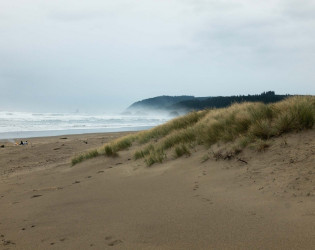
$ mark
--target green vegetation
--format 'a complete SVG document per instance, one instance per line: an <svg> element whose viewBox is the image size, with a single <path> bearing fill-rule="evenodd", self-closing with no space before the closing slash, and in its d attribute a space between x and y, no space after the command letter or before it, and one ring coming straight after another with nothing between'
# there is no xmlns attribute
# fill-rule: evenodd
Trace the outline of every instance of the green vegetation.
<svg viewBox="0 0 315 250"><path fill-rule="evenodd" d="M150 166L154 164L155 163L162 163L165 158L166 158L166 154L165 154L163 149L154 149L150 151L148 156L145 159L145 163L146 161L147 166Z"/></svg>
<svg viewBox="0 0 315 250"><path fill-rule="evenodd" d="M184 155L190 156L190 154L191 154L189 150L186 146L185 144L181 144L183 145L179 145L175 147L175 154L176 158L180 157Z"/></svg>
<svg viewBox="0 0 315 250"><path fill-rule="evenodd" d="M142 144L146 143L152 140L156 140L161 138L169 134L174 131L177 131L181 129L185 129L194 125L195 124L202 118L206 115L208 111L204 110L206 111L192 112L184 116L176 118L162 125L156 127L150 130L146 131L139 132L138 135L136 135L134 139L138 141L141 145Z"/></svg>
<svg viewBox="0 0 315 250"><path fill-rule="evenodd" d="M169 107L169 109L178 110L200 110L208 108L222 108L230 106L234 103L253 102L260 102L266 104L278 102L288 97L288 95L276 95L274 91L268 91L262 93L258 95L250 95L228 96L221 96L205 98L197 98L186 100L176 103Z"/></svg>
<svg viewBox="0 0 315 250"><path fill-rule="evenodd" d="M79 163L87 159L89 159L97 157L99 154L98 150L94 149L96 150L92 150L84 154L79 155L73 158L72 161L72 165L78 164Z"/></svg>
<svg viewBox="0 0 315 250"><path fill-rule="evenodd" d="M234 103L253 102L261 102L266 104L278 102L290 96L287 95L278 95L273 91L268 91L260 94L252 95L225 96L209 97L180 96L160 96L146 99L133 103L129 108L128 106L127 112L134 111L138 111L155 110L171 112L195 110L202 110L212 108L224 108L229 106Z"/></svg>
<svg viewBox="0 0 315 250"><path fill-rule="evenodd" d="M149 130L144 131L121 138L106 145L99 152L107 156L116 156L119 151L128 149L135 143L141 148L133 154L136 160L143 158L148 166L158 162L159 163L165 160L167 156L167 152L172 148L175 152L175 157L179 157L191 154L186 145L204 145L208 147L219 142L227 143L228 142L233 143L233 147L234 153L239 153L244 148L249 145L256 145L257 151L264 151L269 145L267 140L285 133L307 129L313 129L315 121L315 96L295 96L274 104L252 103L248 102L242 103L236 103L226 108L205 110L196 112L192 112L184 116L176 118L164 124ZM91 152L73 159L73 165L86 159L92 158Z"/></svg>
<svg viewBox="0 0 315 250"><path fill-rule="evenodd" d="M117 156L117 153L113 151L113 148L109 145L105 145L104 150L105 155L110 157Z"/></svg>
<svg viewBox="0 0 315 250"><path fill-rule="evenodd" d="M129 107L128 107L127 111L140 110L150 109L161 110L169 110L169 107L174 104L184 101L189 100L193 100L196 98L193 96L159 96L151 98L150 98L139 101L134 103Z"/></svg>

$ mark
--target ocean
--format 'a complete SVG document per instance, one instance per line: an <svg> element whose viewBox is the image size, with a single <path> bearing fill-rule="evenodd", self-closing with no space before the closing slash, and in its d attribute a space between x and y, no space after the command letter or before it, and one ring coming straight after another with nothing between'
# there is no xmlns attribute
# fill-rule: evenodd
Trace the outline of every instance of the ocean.
<svg viewBox="0 0 315 250"><path fill-rule="evenodd" d="M12 112L0 111L0 139L11 139L36 137L51 136L56 136L70 134L97 133L106 132L137 131L147 129L163 123L172 118L171 117L154 115L149 116L121 115L111 115L101 114L97 115L76 113L41 113L19 112Z"/></svg>

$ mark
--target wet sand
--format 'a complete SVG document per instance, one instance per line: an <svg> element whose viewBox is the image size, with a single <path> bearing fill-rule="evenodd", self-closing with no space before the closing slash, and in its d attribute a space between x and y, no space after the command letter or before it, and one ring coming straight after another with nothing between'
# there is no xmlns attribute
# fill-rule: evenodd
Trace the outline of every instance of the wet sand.
<svg viewBox="0 0 315 250"><path fill-rule="evenodd" d="M228 160L217 159L213 156L212 149L208 150L198 146L190 157L183 157L175 160L170 152L167 162L147 168L142 160L133 161L132 156L136 146L122 153L116 158L107 158L103 156L84 162L72 167L70 163L71 157L86 150L99 147L104 143L127 133L90 134L28 139L30 145L18 146L1 141L6 146L0 150L0 249L249 249L314 249L315 243L315 130L289 135L272 141L270 148L263 152L247 149L235 158Z"/></svg>

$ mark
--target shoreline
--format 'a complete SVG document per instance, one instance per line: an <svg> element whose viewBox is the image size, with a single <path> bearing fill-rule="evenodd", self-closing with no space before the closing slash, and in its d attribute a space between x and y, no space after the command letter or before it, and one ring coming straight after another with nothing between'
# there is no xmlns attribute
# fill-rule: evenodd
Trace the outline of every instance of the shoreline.
<svg viewBox="0 0 315 250"><path fill-rule="evenodd" d="M10 132L1 132L0 135L0 141L19 139L38 138L50 137L55 136L79 135L90 134L116 133L125 132L130 132L146 130L151 128L154 126L137 126L135 127L127 127L113 128L91 129L78 129L60 130L56 130L36 131L32 131Z"/></svg>
<svg viewBox="0 0 315 250"><path fill-rule="evenodd" d="M35 169L48 168L63 165L71 165L71 158L78 154L82 153L91 149L102 147L105 143L131 133L135 133L137 131L126 131L122 132L91 133L79 134L75 134L59 135L40 137L21 138L9 139L0 139L0 176L8 176L12 174L18 174L24 172L29 172ZM19 141L27 139L28 143L27 145L19 145Z"/></svg>

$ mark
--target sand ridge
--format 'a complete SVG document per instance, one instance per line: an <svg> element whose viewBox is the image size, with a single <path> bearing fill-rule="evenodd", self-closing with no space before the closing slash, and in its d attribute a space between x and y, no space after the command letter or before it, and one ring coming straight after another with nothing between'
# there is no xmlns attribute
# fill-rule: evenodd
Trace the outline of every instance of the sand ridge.
<svg viewBox="0 0 315 250"><path fill-rule="evenodd" d="M87 135L73 136L73 142L68 143L69 151L53 150L66 143L58 137L33 139L33 147L23 148L6 147L0 150L1 157L0 210L0 249L311 249L315 244L315 134L312 130L297 134L291 134L273 141L270 148L263 152L258 152L248 149L235 158L228 160L217 160L212 157L212 151L200 147L189 157L184 157L174 160L171 155L165 163L146 167L142 160L134 161L131 156L135 148L122 152L118 158L99 157L70 167L70 155L87 149L96 147L108 139L107 135L90 135L88 144L78 142L88 139ZM39 164L33 162L31 155L35 155L39 162L43 162L46 157L52 161ZM24 164L27 171L17 167L17 161ZM29 158L25 158L22 152L26 152ZM206 155L210 156L208 160L204 160Z"/></svg>

